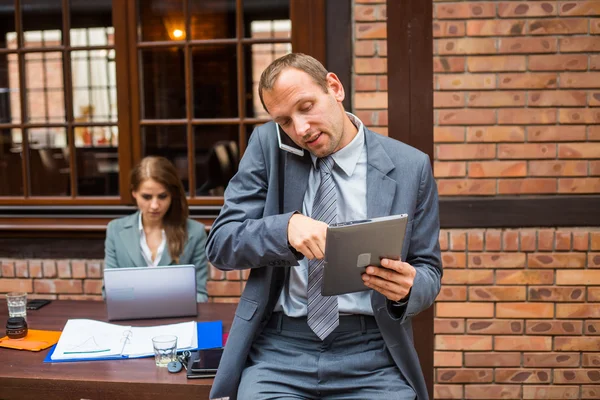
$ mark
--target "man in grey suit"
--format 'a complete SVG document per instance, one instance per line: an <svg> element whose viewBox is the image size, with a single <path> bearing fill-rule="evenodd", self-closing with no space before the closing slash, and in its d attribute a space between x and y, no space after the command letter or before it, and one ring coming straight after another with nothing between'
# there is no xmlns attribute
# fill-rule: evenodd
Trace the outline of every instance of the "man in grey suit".
<svg viewBox="0 0 600 400"><path fill-rule="evenodd" d="M412 339L411 317L430 306L439 292L442 273L439 244L439 225L437 192L427 155L398 141L377 134L367 129L357 117L344 111L342 104L345 94L339 79L311 57L301 54L289 54L274 61L261 75L259 92L263 105L274 121L255 128L236 174L225 191L225 203L209 234L207 252L210 261L221 270L250 269L250 274L239 304L211 394L212 399L275 399L288 398L319 399L428 399L427 390ZM401 261L382 259L383 267L369 266L363 276L366 291L330 297L320 296L320 280L328 223L377 217L404 213L409 214Z"/></svg>

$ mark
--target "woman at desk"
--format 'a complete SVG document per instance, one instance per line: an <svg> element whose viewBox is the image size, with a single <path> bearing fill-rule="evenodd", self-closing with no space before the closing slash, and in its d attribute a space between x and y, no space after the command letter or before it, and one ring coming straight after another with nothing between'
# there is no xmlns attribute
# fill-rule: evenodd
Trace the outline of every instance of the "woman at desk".
<svg viewBox="0 0 600 400"><path fill-rule="evenodd" d="M166 158L150 156L144 158L131 172L131 182L132 194L139 210L132 215L111 221L107 226L104 268L147 267L164 266L174 264L192 264L196 267L197 302L206 302L208 298L206 284L208 271L205 247L207 237L203 224L188 218L188 205L183 186L173 165Z"/></svg>

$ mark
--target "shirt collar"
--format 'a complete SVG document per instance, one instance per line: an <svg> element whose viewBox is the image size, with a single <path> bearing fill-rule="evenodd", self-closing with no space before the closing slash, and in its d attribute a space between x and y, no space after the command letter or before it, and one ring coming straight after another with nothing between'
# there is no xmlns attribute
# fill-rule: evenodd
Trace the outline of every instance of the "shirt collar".
<svg viewBox="0 0 600 400"><path fill-rule="evenodd" d="M143 232L142 214L142 213L140 210L139 214L138 223L138 228L140 232Z"/></svg>
<svg viewBox="0 0 600 400"><path fill-rule="evenodd" d="M350 143L338 151L332 154L332 157L337 165L342 169L347 176L352 176L357 164L365 144L364 131L364 125L360 119L351 113L345 112L353 124L357 127L358 131L356 135ZM317 157L311 153L311 158L314 166L316 167L317 161Z"/></svg>

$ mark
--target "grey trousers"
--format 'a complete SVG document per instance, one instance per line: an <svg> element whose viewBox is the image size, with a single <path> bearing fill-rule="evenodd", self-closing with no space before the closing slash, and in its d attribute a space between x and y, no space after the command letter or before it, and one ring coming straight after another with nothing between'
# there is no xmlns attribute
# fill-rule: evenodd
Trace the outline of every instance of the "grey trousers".
<svg viewBox="0 0 600 400"><path fill-rule="evenodd" d="M306 325L306 318L290 318L280 313L274 313L266 328L254 341L238 389L238 400L295 399L357 399L415 400L416 396L414 391L405 380L394 362L386 346L373 317L353 315L340 317L340 326L322 342Z"/></svg>

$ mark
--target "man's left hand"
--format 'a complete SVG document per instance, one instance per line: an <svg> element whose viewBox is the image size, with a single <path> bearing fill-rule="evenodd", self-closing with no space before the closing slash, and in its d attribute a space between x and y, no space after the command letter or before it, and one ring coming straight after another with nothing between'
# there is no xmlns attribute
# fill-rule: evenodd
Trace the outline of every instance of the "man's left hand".
<svg viewBox="0 0 600 400"><path fill-rule="evenodd" d="M383 267L371 266L366 267L366 273L362 275L363 281L366 286L381 293L388 299L395 302L404 300L411 290L416 274L415 268L409 264L398 260L382 259L381 263Z"/></svg>

